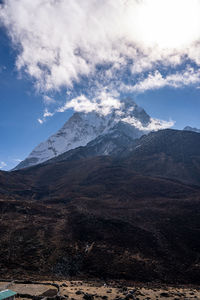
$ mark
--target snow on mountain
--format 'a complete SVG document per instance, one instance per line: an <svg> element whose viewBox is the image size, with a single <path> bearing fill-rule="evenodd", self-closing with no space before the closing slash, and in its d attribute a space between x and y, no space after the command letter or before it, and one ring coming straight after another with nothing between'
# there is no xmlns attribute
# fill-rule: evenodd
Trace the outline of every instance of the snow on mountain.
<svg viewBox="0 0 200 300"><path fill-rule="evenodd" d="M200 129L189 127L191 126L187 126L182 130L197 132L195 133L200 133Z"/></svg>
<svg viewBox="0 0 200 300"><path fill-rule="evenodd" d="M121 107L113 109L109 114L103 115L94 111L89 113L79 112L75 112L71 118L67 121L61 129L36 147L25 160L20 163L15 169L19 169L35 165L41 163L57 156L65 152L78 147L87 145L90 141L94 140L99 136L114 132L120 130L127 133L125 134L133 139L135 139L150 131L169 127L170 124L166 122L166 124L158 120L150 118L150 116L131 99L126 99L121 102Z"/></svg>

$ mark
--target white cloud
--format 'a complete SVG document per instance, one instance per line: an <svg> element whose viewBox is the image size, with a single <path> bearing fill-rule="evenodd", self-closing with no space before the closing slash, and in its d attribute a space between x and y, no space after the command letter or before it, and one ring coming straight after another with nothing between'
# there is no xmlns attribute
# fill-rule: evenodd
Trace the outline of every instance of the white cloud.
<svg viewBox="0 0 200 300"><path fill-rule="evenodd" d="M2 169L6 167L7 165L4 161L0 161L0 169Z"/></svg>
<svg viewBox="0 0 200 300"><path fill-rule="evenodd" d="M47 108L44 109L46 110L44 110L42 118L38 118L37 121L41 124L43 124L46 120L46 118L51 117L55 114L55 110L54 112L49 112Z"/></svg>
<svg viewBox="0 0 200 300"><path fill-rule="evenodd" d="M146 126L142 125L142 124L139 120L132 117L125 117L127 118L122 118L122 121L130 124L141 130L149 132L150 131L157 131L163 129L169 128L174 126L175 125L175 121L172 120L168 121L161 120L152 118L150 118L150 123Z"/></svg>
<svg viewBox="0 0 200 300"><path fill-rule="evenodd" d="M151 117L151 121L150 123L147 127L147 130L152 131L156 131L158 130L170 128L174 126L175 125L175 121L174 120L166 121L158 119L152 118Z"/></svg>
<svg viewBox="0 0 200 300"><path fill-rule="evenodd" d="M37 121L41 124L45 123L44 122L42 119L38 118Z"/></svg>
<svg viewBox="0 0 200 300"><path fill-rule="evenodd" d="M92 100L87 98L84 94L71 100L66 102L66 104L58 109L57 112L63 112L71 108L78 112L83 112L88 113L94 111L95 111L100 114L104 115L108 115L114 109L120 109L121 105L121 102L114 96L119 96L104 92L103 90L98 96L93 98Z"/></svg>
<svg viewBox="0 0 200 300"><path fill-rule="evenodd" d="M43 115L44 118L53 116L53 113L49 112L46 108Z"/></svg>
<svg viewBox="0 0 200 300"><path fill-rule="evenodd" d="M62 87L73 87L74 81L78 81L82 75L89 76L95 75L95 67L99 64L112 63L118 70L129 63L132 72L136 73L152 69L154 65L160 64L169 66L173 66L182 63L186 56L200 66L200 16L200 0L116 0L89 0L85 1L75 0L51 0L47 1L41 0L28 1L24 0L5 0L5 4L1 6L0 15L1 22L6 26L14 44L19 46L19 54L17 60L17 69L22 69L36 80L37 88L44 90L58 90ZM105 74L108 78L112 77L113 72L107 70ZM130 59L134 62L130 65Z"/></svg>
<svg viewBox="0 0 200 300"><path fill-rule="evenodd" d="M158 70L153 73L148 74L148 75L145 79L140 81L134 85L133 86L129 85L121 84L120 89L122 90L141 93L142 92L144 92L148 90L153 90L165 87L170 87L179 88L187 86L191 86L200 84L200 69L196 70L193 70L195 69L190 67L188 68L182 72L176 72L176 73L165 76L162 75Z"/></svg>

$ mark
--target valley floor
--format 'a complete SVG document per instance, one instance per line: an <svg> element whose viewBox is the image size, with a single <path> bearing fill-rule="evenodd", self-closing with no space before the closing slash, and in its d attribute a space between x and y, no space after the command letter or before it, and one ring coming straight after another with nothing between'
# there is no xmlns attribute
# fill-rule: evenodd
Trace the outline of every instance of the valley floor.
<svg viewBox="0 0 200 300"><path fill-rule="evenodd" d="M16 300L41 299L61 299L82 300L80 299L91 300L96 299L125 300L132 299L147 300L154 299L152 300L163 299L175 300L182 299L186 300L189 299L200 299L200 288L192 286L167 286L156 284L132 284L124 282L113 282L105 283L98 281L89 282L83 281L46 281L42 282L22 281L0 281L0 291L8 288L18 293Z"/></svg>

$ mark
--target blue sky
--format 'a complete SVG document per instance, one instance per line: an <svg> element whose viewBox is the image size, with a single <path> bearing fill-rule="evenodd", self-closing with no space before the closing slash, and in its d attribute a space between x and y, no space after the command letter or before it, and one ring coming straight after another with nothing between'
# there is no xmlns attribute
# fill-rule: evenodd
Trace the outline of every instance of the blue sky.
<svg viewBox="0 0 200 300"><path fill-rule="evenodd" d="M4 30L1 27L0 32L0 139L1 143L0 150L0 162L3 162L7 165L1 169L5 170L9 169L16 165L18 161L26 157L35 146L60 128L73 112L71 111L56 115L45 123L41 125L37 120L43 113L44 108L43 99L40 93L36 92L33 86L33 82L25 77L25 76L20 78L19 74L16 69L15 64L16 53L11 46L10 42Z"/></svg>
<svg viewBox="0 0 200 300"><path fill-rule="evenodd" d="M69 1L67 7L65 1L60 0L60 7L54 2L38 11L39 0L28 6L25 0L3 1L0 17L3 21L0 30L0 139L1 143L0 152L0 168L6 170L10 169L27 156L36 145L58 130L78 107L71 105L69 110L62 107L83 93L93 104L96 93L104 89L113 97L121 98L130 95L136 103L144 108L150 116L167 121L171 120L175 122L173 128L181 129L188 125L200 128L200 86L199 49L194 42L200 35L192 37L194 30L184 35L177 45L171 39L164 40L160 32L156 32L149 40L147 28L140 29L142 44L137 39L137 31L132 35L124 22L128 18L121 13L119 0L113 1L108 1L110 6L114 5L111 14L105 17L104 11L109 9L96 4L95 0L88 0L87 12L85 6L80 6L77 15L73 0ZM84 30L77 28L70 19L70 15L76 15L82 27L86 26L84 15L87 15L89 9L96 18L102 18L101 25L90 26L90 32L86 35ZM108 31L108 23L119 15L122 21L123 29L119 37L114 28ZM138 7L138 14L146 15L145 8L153 14L158 0L152 0L153 6ZM58 32L52 33L52 26L56 29L57 23L53 21L48 24L47 19L57 20L60 37L57 41ZM37 8L38 16L37 20L31 18L29 10L33 11ZM120 42L124 36L128 37L128 44L124 42L124 48ZM183 43L191 43L190 51L185 47ZM162 24L166 37L169 29ZM174 10L178 9L179 0L173 0L177 5ZM185 3L185 15L189 9ZM69 17L63 12L70 11ZM137 51L133 48L138 42ZM159 40L156 46L154 39ZM191 6L197 2L191 1ZM195 6L191 13L197 10ZM97 40L98 32L101 38ZM140 28L140 21L136 25ZM152 30L156 30L152 24ZM65 32L69 31L69 35Z"/></svg>

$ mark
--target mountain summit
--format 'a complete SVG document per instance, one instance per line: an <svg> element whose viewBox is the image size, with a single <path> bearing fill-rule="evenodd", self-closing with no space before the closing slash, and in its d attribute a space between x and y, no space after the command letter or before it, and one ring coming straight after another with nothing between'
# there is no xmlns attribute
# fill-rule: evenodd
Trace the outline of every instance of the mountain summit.
<svg viewBox="0 0 200 300"><path fill-rule="evenodd" d="M113 108L111 112L106 115L100 114L94 111L89 113L81 112L75 112L72 116L57 133L54 134L45 141L41 143L31 152L29 156L16 167L15 170L28 167L42 163L72 149L85 145L99 137L118 134L127 136L129 139L133 140L153 130L158 130L162 128L162 121L153 119L140 107L131 99L126 99L121 102L120 108ZM103 151L105 152L99 154L105 155L109 154L109 150Z"/></svg>

